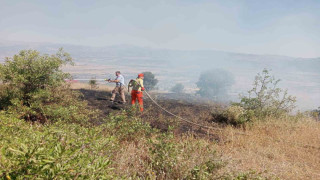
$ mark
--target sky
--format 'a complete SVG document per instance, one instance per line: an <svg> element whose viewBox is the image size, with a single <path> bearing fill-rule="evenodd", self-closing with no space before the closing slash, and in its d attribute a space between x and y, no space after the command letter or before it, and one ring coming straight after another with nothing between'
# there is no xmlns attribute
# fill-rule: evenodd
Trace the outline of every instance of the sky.
<svg viewBox="0 0 320 180"><path fill-rule="evenodd" d="M282 55L297 57L320 57L320 0L305 0L301 1L287 0L222 0L218 1L212 0L113 0L67 0L30 0L26 1L8 0L0 0L0 41L45 42L93 46L105 46L125 44L156 48L191 50L217 50L242 53Z"/></svg>

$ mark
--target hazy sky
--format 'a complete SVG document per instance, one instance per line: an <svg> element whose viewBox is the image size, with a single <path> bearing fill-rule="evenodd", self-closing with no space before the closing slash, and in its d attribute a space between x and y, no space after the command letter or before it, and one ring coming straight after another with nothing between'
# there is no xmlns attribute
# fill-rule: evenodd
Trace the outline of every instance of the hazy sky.
<svg viewBox="0 0 320 180"><path fill-rule="evenodd" d="M200 0L184 0L179 1L169 0L165 1L159 0L116 0L112 1L104 0L99 1L87 0L30 0L26 1L6 0L0 0L0 41L6 41L47 42L77 44L93 46L103 46L121 44L127 44L160 48L193 50L198 49L211 49L245 53L286 55L300 57L320 57L320 0L228 0L212 1Z"/></svg>

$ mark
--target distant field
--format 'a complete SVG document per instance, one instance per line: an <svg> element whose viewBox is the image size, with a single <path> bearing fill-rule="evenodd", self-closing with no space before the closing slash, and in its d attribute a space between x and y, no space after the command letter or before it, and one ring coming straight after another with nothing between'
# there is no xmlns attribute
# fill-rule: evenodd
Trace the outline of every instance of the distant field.
<svg viewBox="0 0 320 180"><path fill-rule="evenodd" d="M271 69L273 75L282 80L280 84L282 88L288 89L289 94L297 96L299 109L305 110L317 108L320 104L320 73L319 69L320 65L320 58L299 58L283 56L246 54L208 50L191 51L160 49L155 49L142 47L130 46L93 47L57 44L34 43L25 43L21 44L6 46L4 45L0 46L0 57L12 56L17 53L22 49L36 49L43 53L54 53L59 47L63 47L74 59L76 66L68 66L63 69L71 73L75 79L88 79L92 78L101 79L110 78L114 77L114 72L120 69L125 77L127 82L131 79L136 77L138 73L145 71L150 71L154 73L159 81L158 86L159 90L166 91L177 83L182 83L185 87L188 93L194 94L197 89L196 84L198 80L200 73L209 69L222 68L234 74L236 82L229 92L230 97L225 99L236 101L239 93L245 93L251 88L254 78L257 73L261 72L263 68Z"/></svg>
<svg viewBox="0 0 320 180"><path fill-rule="evenodd" d="M158 87L160 91L168 92L172 86L173 86L177 83L182 83L185 87L187 93L194 94L197 90L196 83L198 79L200 72L196 73L194 76L182 70L177 71L173 69L167 70L172 72L164 72L157 68L147 68L110 65L99 65L87 63L89 64L81 64L74 66L65 67L64 70L71 73L75 79L89 79L94 78L98 79L115 78L114 71L121 70L126 79L126 83L131 79L135 78L137 74L143 71L150 71L154 73L159 81ZM317 108L320 104L320 75L317 73L289 72L286 73L282 72L276 72L275 76L281 79L280 86L285 89L288 89L289 93L296 96L298 101L297 103L299 108L304 110ZM229 93L231 100L237 101L239 94L244 93L251 89L254 77L260 70L249 70L230 68L230 71L234 73L235 77L235 83ZM105 84L106 82L102 81L98 81L99 84ZM84 83L87 81L81 81Z"/></svg>
<svg viewBox="0 0 320 180"><path fill-rule="evenodd" d="M80 82L76 83L71 83L71 88L74 89L91 89L90 85L87 83L83 83ZM111 91L114 87L110 85L103 84L99 84L97 89L101 91Z"/></svg>

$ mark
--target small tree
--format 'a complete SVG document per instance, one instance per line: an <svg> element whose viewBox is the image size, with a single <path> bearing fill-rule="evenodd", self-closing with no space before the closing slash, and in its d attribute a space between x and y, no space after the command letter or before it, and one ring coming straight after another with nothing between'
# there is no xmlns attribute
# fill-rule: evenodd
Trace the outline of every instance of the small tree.
<svg viewBox="0 0 320 180"><path fill-rule="evenodd" d="M277 87L280 80L270 75L268 70L264 69L261 74L259 72L254 81L253 88L249 91L247 96L240 95L241 101L239 105L248 110L253 110L256 116L262 117L271 116L277 116L292 111L295 107L296 97L289 95L287 91Z"/></svg>
<svg viewBox="0 0 320 180"><path fill-rule="evenodd" d="M144 85L146 89L146 90L150 90L154 89L156 85L158 82L158 81L155 77L155 75L151 72L143 72L144 76Z"/></svg>
<svg viewBox="0 0 320 180"><path fill-rule="evenodd" d="M99 86L98 86L96 78L91 78L89 81L90 89L98 89Z"/></svg>
<svg viewBox="0 0 320 180"><path fill-rule="evenodd" d="M320 107L317 108L319 109L316 109L311 112L312 114L316 119L316 120L320 120Z"/></svg>
<svg viewBox="0 0 320 180"><path fill-rule="evenodd" d="M234 82L234 78L232 74L230 72L220 69L211 69L213 70L209 70L202 73L201 74L197 83L196 83L199 89L200 90L196 93L200 95L200 96L212 99L224 97L228 94L227 93L228 89L232 86Z"/></svg>
<svg viewBox="0 0 320 180"><path fill-rule="evenodd" d="M184 91L184 87L181 83L177 83L176 85L171 88L171 91L175 93L182 93Z"/></svg>
<svg viewBox="0 0 320 180"><path fill-rule="evenodd" d="M75 121L79 119L83 120L87 119L86 115L87 109L84 103L78 101L78 96L75 92L70 90L68 85L65 83L65 79L70 77L69 73L64 73L61 69L62 66L68 63L72 63L72 59L69 54L60 49L55 55L41 55L38 51L32 50L22 50L18 55L14 55L13 58L6 58L5 64L0 64L0 80L2 83L0 86L0 110L3 109L17 116L26 120L33 121L47 122L47 120L73 120Z"/></svg>

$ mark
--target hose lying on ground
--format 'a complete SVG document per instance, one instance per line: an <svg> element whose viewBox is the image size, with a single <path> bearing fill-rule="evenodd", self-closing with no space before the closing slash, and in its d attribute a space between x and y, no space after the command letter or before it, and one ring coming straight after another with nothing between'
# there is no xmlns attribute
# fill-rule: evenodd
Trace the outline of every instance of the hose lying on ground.
<svg viewBox="0 0 320 180"><path fill-rule="evenodd" d="M148 97L149 97L151 101L161 109L171 115L181 120L194 125L205 128L209 129L213 129L222 130L219 128L211 127L199 124L183 118L174 114L166 109L164 108L155 101L150 95L147 91L144 91Z"/></svg>
<svg viewBox="0 0 320 180"><path fill-rule="evenodd" d="M222 129L220 128L207 126L199 124L183 118L174 114L171 112L167 110L160 105L151 97L149 93L145 90L144 92L145 92L152 102L156 105L161 109L171 115L181 120L182 121L201 127L205 128L209 130L211 129L213 130L217 130L222 131ZM239 132L235 132L235 134L244 135L248 136L248 134ZM209 131L208 132L209 134Z"/></svg>
<svg viewBox="0 0 320 180"><path fill-rule="evenodd" d="M196 126L208 129L208 130L212 129L213 130L217 130L222 131L222 129L220 128L207 126L199 124L183 118L174 114L166 109L164 108L156 102L146 90L143 91L146 93L146 94L154 104L164 111L173 116L177 118L182 121L186 122L190 124L192 124ZM248 134L242 133L235 133L237 134L246 135ZM128 94L129 92L129 88L130 82L128 85ZM139 83L138 84L141 86Z"/></svg>

